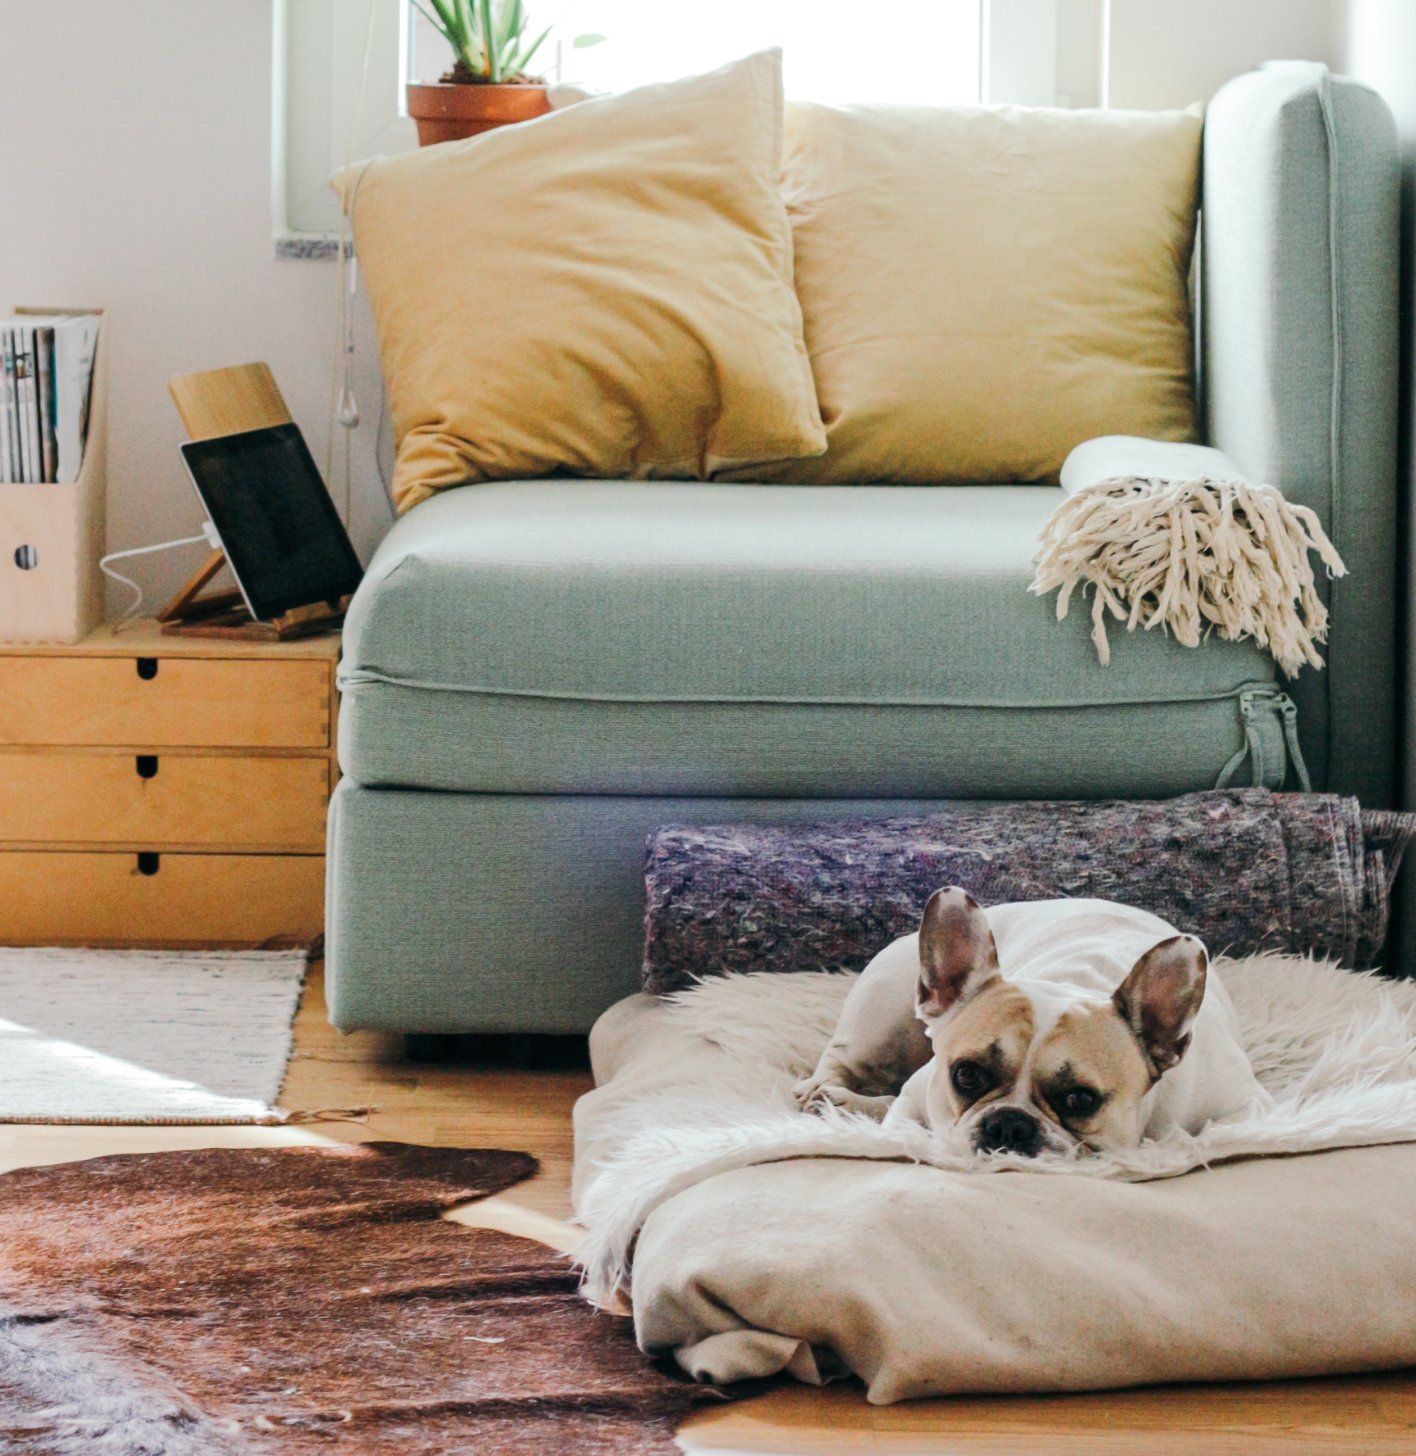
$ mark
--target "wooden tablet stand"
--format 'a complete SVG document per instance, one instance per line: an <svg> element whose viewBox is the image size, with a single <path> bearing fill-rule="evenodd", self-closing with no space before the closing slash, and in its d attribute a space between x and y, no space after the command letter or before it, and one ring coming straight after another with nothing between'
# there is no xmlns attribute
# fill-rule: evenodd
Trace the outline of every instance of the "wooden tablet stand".
<svg viewBox="0 0 1416 1456"><path fill-rule="evenodd" d="M225 552L216 550L156 615L164 634L252 640L286 640L338 629L350 600L346 596L336 604L317 603L298 607L266 622L252 617L238 590L203 593L226 564ZM170 393L191 439L200 440L291 423L291 416L269 368L264 362L176 376L169 383Z"/></svg>

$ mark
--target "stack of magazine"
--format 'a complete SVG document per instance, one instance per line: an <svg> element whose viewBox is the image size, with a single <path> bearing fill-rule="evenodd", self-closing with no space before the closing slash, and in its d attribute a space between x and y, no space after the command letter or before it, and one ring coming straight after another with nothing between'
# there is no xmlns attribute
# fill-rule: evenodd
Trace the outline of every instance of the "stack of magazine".
<svg viewBox="0 0 1416 1456"><path fill-rule="evenodd" d="M56 315L32 314L0 319L0 483L72 483L78 478L86 435L94 360L100 319L96 314Z"/></svg>

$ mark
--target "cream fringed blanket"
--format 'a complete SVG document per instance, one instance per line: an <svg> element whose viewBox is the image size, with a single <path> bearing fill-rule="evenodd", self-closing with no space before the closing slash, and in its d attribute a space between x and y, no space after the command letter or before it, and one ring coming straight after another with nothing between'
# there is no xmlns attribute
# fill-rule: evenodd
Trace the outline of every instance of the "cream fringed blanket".
<svg viewBox="0 0 1416 1456"><path fill-rule="evenodd" d="M1110 661L1107 614L1132 629L1160 626L1191 648L1212 631L1229 640L1251 638L1269 652L1286 675L1294 677L1303 665L1322 666L1317 644L1325 640L1328 613L1318 594L1309 552L1316 552L1332 576L1345 575L1345 566L1311 508L1288 502L1274 486L1251 483L1221 451L1205 447L1114 436L1088 441L1071 451L1060 476L1067 497L1042 528L1031 590L1038 595L1057 590L1057 618L1066 617L1074 589L1092 586L1092 636L1102 665Z"/></svg>

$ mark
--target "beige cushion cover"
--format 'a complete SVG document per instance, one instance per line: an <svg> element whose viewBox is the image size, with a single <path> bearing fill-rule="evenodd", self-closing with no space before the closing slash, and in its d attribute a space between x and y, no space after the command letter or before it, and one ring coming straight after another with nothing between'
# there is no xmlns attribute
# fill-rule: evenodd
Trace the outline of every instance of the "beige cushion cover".
<svg viewBox="0 0 1416 1456"><path fill-rule="evenodd" d="M820 483L1054 481L1070 448L1097 434L1132 434L1167 440L1193 439L1192 356L1187 277L1193 242L1201 122L1189 113L1074 112L1012 108L831 107L795 104L789 109L783 179L795 240L796 280L829 448L826 457L775 470L769 477Z"/></svg>
<svg viewBox="0 0 1416 1456"><path fill-rule="evenodd" d="M704 76L590 100L537 120L343 172L334 182L351 208L358 256L378 327L382 362L398 444L393 493L404 511L439 488L496 478L532 477L562 470L593 476L707 478L722 469L819 453L825 445L791 280L791 237L778 185L782 126L780 55L768 51Z"/></svg>
<svg viewBox="0 0 1416 1456"><path fill-rule="evenodd" d="M669 1353L695 1378L726 1382L788 1372L812 1384L848 1368L864 1381L871 1404L971 1392L1020 1394L1189 1381L1278 1379L1406 1367L1416 1356L1416 1270L1409 1212L1416 1194L1416 1148L1408 1144L1245 1161L1141 1186L1029 1173L1006 1174L982 1189L976 1175L887 1163L805 1158L728 1171L656 1207L637 1240L633 1297L638 1339L646 1350ZM1184 1450L1161 1440L1153 1450Z"/></svg>

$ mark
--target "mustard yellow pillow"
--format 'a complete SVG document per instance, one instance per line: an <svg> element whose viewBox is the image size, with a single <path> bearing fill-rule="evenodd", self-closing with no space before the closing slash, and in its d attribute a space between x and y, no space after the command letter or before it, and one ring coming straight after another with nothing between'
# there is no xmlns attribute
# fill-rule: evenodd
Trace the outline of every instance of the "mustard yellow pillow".
<svg viewBox="0 0 1416 1456"><path fill-rule="evenodd" d="M762 475L800 481L938 483L1054 481L1069 450L1086 438L1119 433L1182 441L1194 438L1191 325L1186 285L1194 234L1201 122L1189 113L1079 112L1014 108L832 107L794 104L788 111L783 184L794 234L796 281L828 444L827 455Z"/></svg>
<svg viewBox="0 0 1416 1456"><path fill-rule="evenodd" d="M446 486L567 471L606 477L707 478L722 470L820 453L825 443L791 281L791 240L779 184L783 116L779 53L770 50L706 75L586 101L533 121L346 170L334 179L352 219L357 254L377 324L383 370L398 444L393 493L402 511Z"/></svg>

